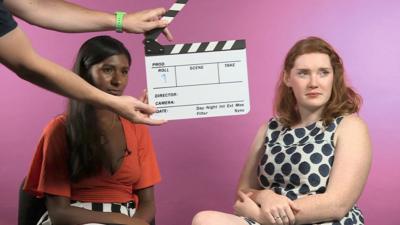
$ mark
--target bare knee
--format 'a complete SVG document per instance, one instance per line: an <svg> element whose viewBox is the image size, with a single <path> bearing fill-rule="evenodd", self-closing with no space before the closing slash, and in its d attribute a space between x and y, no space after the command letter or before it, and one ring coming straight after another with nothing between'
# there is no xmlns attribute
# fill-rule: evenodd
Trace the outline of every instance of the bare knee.
<svg viewBox="0 0 400 225"><path fill-rule="evenodd" d="M216 221L212 218L215 217L216 212L212 211L202 211L198 213L194 216L194 217L192 221L192 225L214 225Z"/></svg>

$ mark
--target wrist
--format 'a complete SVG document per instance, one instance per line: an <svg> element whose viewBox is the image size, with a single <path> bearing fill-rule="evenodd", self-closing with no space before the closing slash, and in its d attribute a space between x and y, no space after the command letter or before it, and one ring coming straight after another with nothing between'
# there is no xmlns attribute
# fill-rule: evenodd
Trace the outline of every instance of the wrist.
<svg viewBox="0 0 400 225"><path fill-rule="evenodd" d="M125 17L126 13L121 11L116 11L114 15L115 15L115 31L119 33L122 33L123 31L123 23L124 15Z"/></svg>
<svg viewBox="0 0 400 225"><path fill-rule="evenodd" d="M111 95L107 93L104 94L108 95L103 99L104 103L102 104L104 104L103 108L116 113L119 114L120 114L121 109L120 106L120 100L118 96Z"/></svg>

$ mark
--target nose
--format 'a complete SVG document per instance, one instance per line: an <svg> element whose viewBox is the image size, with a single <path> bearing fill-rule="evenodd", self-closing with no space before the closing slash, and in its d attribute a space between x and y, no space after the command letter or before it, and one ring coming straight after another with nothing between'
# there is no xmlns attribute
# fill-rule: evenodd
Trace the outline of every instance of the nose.
<svg viewBox="0 0 400 225"><path fill-rule="evenodd" d="M123 77L124 76L120 73L118 72L115 72L112 77L111 82L111 83L113 86L117 86L121 85Z"/></svg>
<svg viewBox="0 0 400 225"><path fill-rule="evenodd" d="M309 82L309 88L314 89L318 87L318 75L316 73L312 73L314 74L311 74Z"/></svg>

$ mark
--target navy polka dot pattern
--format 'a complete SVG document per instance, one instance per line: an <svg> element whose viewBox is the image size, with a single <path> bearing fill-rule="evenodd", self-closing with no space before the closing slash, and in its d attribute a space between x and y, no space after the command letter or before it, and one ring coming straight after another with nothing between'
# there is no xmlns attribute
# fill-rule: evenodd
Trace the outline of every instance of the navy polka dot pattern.
<svg viewBox="0 0 400 225"><path fill-rule="evenodd" d="M284 195L293 200L300 198L307 195L320 194L325 192L334 158L335 148L333 143L333 139L336 129L343 117L339 117L327 126L323 126L322 121L316 122L305 127L292 129L283 127L276 118L272 118L269 122L265 140L265 144L266 150L260 161L257 174L261 187L271 189L276 193ZM319 223L325 225L364 225L364 219L360 210L355 206L339 221L334 221Z"/></svg>

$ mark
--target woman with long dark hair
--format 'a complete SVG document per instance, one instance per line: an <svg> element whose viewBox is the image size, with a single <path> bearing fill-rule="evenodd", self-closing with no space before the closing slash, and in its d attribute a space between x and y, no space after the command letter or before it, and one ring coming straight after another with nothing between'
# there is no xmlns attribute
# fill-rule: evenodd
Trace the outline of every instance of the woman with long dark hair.
<svg viewBox="0 0 400 225"><path fill-rule="evenodd" d="M85 224L89 223L112 224L135 224L140 225L149 223L154 218L155 210L153 185L161 181L156 158L150 136L146 126L132 123L105 109L99 109L89 104L70 99L66 113L55 118L48 124L42 135L27 178L24 189L40 197L46 197L47 211L37 224ZM86 41L80 49L74 67L74 72L91 84L101 90L113 95L121 96L128 82L128 74L131 63L131 57L125 46L117 40L108 36L97 36ZM146 101L145 94L141 100Z"/></svg>

